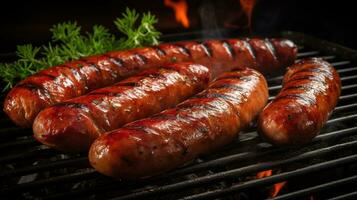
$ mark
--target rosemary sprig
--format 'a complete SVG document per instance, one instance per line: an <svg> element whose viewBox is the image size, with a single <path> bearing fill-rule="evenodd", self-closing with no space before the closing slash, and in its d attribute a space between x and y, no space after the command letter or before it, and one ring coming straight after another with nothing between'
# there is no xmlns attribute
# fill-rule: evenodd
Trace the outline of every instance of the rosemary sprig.
<svg viewBox="0 0 357 200"><path fill-rule="evenodd" d="M153 27L157 22L156 17L149 12L141 15L134 10L127 8L121 18L117 18L114 23L118 29L124 36L117 39L114 34L110 33L104 26L98 25L93 26L92 32L81 33L81 27L75 22L66 22L55 25L50 29L52 36L52 41L40 47L34 47L30 44L17 46L16 54L19 60L11 63L0 63L0 77L5 84L3 91L13 87L16 83L30 75L48 67L58 65L70 60L74 60L83 57L96 54L100 54L114 50L121 50L148 45L154 45L159 43L160 33Z"/></svg>

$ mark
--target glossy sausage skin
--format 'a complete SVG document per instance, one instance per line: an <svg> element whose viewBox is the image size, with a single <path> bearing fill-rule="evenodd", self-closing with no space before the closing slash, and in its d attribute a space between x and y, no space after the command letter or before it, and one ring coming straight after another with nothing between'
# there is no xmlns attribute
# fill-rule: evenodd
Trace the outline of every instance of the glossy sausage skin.
<svg viewBox="0 0 357 200"><path fill-rule="evenodd" d="M340 95L341 89L341 83L340 78L336 70L327 62L321 59L315 58L304 60L288 68L283 81L283 88L273 101L267 105L259 116L258 125L258 130L261 136L270 142L276 145L288 145L303 144L308 142L316 136L327 120L336 105Z"/></svg>
<svg viewBox="0 0 357 200"><path fill-rule="evenodd" d="M176 108L166 110L149 118L144 119L130 123L121 128L100 136L91 146L89 154L89 159L92 166L100 172L106 175L119 178L132 179L147 177L167 171L179 166L199 156L216 150L220 148L234 140L241 129L248 125L265 105L268 98L267 84L263 76L251 68L237 71L226 73L221 76L215 81L211 83L208 89L181 103Z"/></svg>
<svg viewBox="0 0 357 200"><path fill-rule="evenodd" d="M124 51L110 52L103 55L93 56L70 62L43 70L23 80L12 89L7 96L4 103L4 110L8 115L17 125L25 127L31 127L36 115L43 109L49 106L87 93L95 89L111 85L123 79L133 75L145 69L156 67L168 62L175 62L190 61L210 67L214 77L223 72L228 71L234 68L249 67L254 68L262 72L276 72L293 63L296 57L297 48L291 41L283 39L228 39L226 40L209 40L201 42L192 41L162 44L158 46L140 48Z"/></svg>
<svg viewBox="0 0 357 200"><path fill-rule="evenodd" d="M87 151L94 139L98 137L101 133L116 129L129 122L153 115L163 110L174 106L191 96L201 91L206 88L210 79L210 72L208 68L202 65L187 63L177 63L173 64L168 64L156 69L149 69L109 87L98 89L91 92L86 95L69 100L52 106L45 109L39 113L34 122L33 129L35 138L48 146L64 151Z"/></svg>

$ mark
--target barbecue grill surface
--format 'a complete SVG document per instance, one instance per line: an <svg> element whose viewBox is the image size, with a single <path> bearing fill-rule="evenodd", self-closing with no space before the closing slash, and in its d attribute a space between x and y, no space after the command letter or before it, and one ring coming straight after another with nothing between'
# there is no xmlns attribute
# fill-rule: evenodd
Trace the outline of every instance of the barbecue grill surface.
<svg viewBox="0 0 357 200"><path fill-rule="evenodd" d="M331 63L339 71L342 82L342 93L338 104L333 114L320 134L309 144L303 146L290 148L277 148L266 143L259 138L254 127L240 134L236 141L217 152L200 158L191 163L170 172L144 180L134 181L126 181L116 180L101 175L88 165L87 154L64 154L58 151L45 147L33 139L31 130L16 127L4 113L0 112L0 198L19 199L62 199L66 198L85 199L176 199L180 198L189 199L254 199L269 198L269 187L275 183L287 181L286 185L275 199L320 199L333 198L337 199L356 198L357 194L355 186L357 182L357 157L356 153L357 140L357 52L341 46L298 33L290 32L283 32L273 36L279 36L291 39L299 45L298 59L313 57L322 57ZM269 86L270 100L281 90L282 76L267 77ZM165 41L198 39L207 34L204 32L163 36ZM265 178L256 179L257 172L273 169L273 175ZM221 37L236 37L235 31L220 30Z"/></svg>

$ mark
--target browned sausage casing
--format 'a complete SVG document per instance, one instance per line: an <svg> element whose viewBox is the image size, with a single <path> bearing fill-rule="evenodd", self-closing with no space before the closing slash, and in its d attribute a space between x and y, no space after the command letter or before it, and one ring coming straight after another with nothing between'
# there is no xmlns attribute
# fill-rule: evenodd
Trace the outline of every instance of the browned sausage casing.
<svg viewBox="0 0 357 200"><path fill-rule="evenodd" d="M308 142L316 136L327 120L336 105L340 95L341 89L341 83L340 78L336 70L327 62L321 59L314 58L304 60L290 67L284 77L282 90L271 103L268 104L260 115L258 122L258 128L260 135L275 145L284 145L303 144Z"/></svg>
<svg viewBox="0 0 357 200"><path fill-rule="evenodd" d="M176 105L191 96L201 91L206 88L210 79L210 73L208 68L202 65L189 63L178 63L165 65L157 69L149 69L137 75L122 81L112 86L95 90L86 95L69 100L52 106L45 109L39 113L34 122L33 129L35 138L39 141L51 147L65 151L84 151L88 150L91 144L101 133L116 129L129 122L149 116Z"/></svg>
<svg viewBox="0 0 357 200"><path fill-rule="evenodd" d="M100 136L93 144L90 149L89 158L91 165L100 172L106 175L120 178L131 179L150 176L167 171L183 164L201 155L218 149L234 140L241 129L250 123L267 102L268 96L267 84L263 76L259 73L252 69L245 69L224 74L211 84L208 89L183 102L173 109L169 109L151 117L130 123L121 128Z"/></svg>
<svg viewBox="0 0 357 200"><path fill-rule="evenodd" d="M165 63L175 61L179 62L186 61L190 61L210 67L214 77L225 71L229 71L234 68L247 67L251 67L263 72L275 72L293 63L295 59L297 51L296 47L291 41L283 39L229 39L227 40L209 40L202 42L193 42L195 41L162 44L158 46L140 48L124 51L110 52L103 55L93 56L74 61L68 62L62 65L43 70L23 80L12 89L7 96L4 103L4 110L13 121L18 125L25 127L31 127L34 119L41 110L49 106L87 93L95 89L111 85L121 80L137 73L145 69L159 66Z"/></svg>

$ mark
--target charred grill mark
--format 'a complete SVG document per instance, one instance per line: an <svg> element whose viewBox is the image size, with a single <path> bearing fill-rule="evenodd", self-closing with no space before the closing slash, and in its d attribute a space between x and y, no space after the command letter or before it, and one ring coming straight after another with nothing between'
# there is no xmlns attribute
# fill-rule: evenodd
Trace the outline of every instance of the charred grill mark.
<svg viewBox="0 0 357 200"><path fill-rule="evenodd" d="M186 109L203 108L208 110L209 109L214 109L215 107L209 104L203 103L198 104L197 102L187 101L186 102L177 106L177 108L184 110L185 109ZM199 95L197 95L192 98L192 99L197 98L197 99L201 99L210 98L208 97L203 97L205 96L199 97Z"/></svg>
<svg viewBox="0 0 357 200"><path fill-rule="evenodd" d="M200 45L205 53L208 57L212 57L212 50L209 45L206 44L208 43L202 42L204 43L200 43Z"/></svg>
<svg viewBox="0 0 357 200"><path fill-rule="evenodd" d="M204 93L195 95L193 98L203 99L206 98L218 98L229 101L233 100L235 99L231 96L227 94L216 93L212 92L213 93Z"/></svg>
<svg viewBox="0 0 357 200"><path fill-rule="evenodd" d="M321 74L323 74L327 76L331 76L332 74L332 72L326 69L311 67L312 68L307 68L295 71L295 72L290 75L291 77L300 73L307 72L311 72Z"/></svg>
<svg viewBox="0 0 357 200"><path fill-rule="evenodd" d="M186 55L187 56L191 57L191 53L189 49L182 45L175 44L175 46L177 46L180 52Z"/></svg>
<svg viewBox="0 0 357 200"><path fill-rule="evenodd" d="M222 41L223 46L228 54L229 54L232 59L235 59L236 55L234 50L230 43L226 41Z"/></svg>
<svg viewBox="0 0 357 200"><path fill-rule="evenodd" d="M136 57L139 59L142 64L146 64L148 62L146 57L138 53L136 53L135 56Z"/></svg>
<svg viewBox="0 0 357 200"><path fill-rule="evenodd" d="M232 89L240 91L243 91L244 89L243 87L235 85L235 84L224 83L224 84L210 86L209 88L215 89L226 88Z"/></svg>
<svg viewBox="0 0 357 200"><path fill-rule="evenodd" d="M123 161L129 166L133 166L135 163L135 162L131 160L127 157L126 156L122 156L121 159Z"/></svg>
<svg viewBox="0 0 357 200"><path fill-rule="evenodd" d="M315 100L311 98L306 95L302 94L287 94L285 95L280 96L276 97L273 101L275 102L283 99L291 99L296 100L294 99L299 99L311 105L315 104L316 102Z"/></svg>
<svg viewBox="0 0 357 200"><path fill-rule="evenodd" d="M277 52L274 46L269 39L266 39L264 40L266 45L272 54L275 60L279 61L277 56Z"/></svg>
<svg viewBox="0 0 357 200"><path fill-rule="evenodd" d="M94 68L95 69L98 76L102 76L102 74L101 70L97 65L97 64L84 59L85 60L80 60L85 63L90 67Z"/></svg>
<svg viewBox="0 0 357 200"><path fill-rule="evenodd" d="M176 120L177 118L177 116L172 114L168 114L161 113L154 115L150 117L151 119L164 120Z"/></svg>
<svg viewBox="0 0 357 200"><path fill-rule="evenodd" d="M76 108L80 109L84 111L88 111L90 109L87 106L87 105L81 103L67 102L60 102L62 103L58 103L53 106L56 107L61 107Z"/></svg>
<svg viewBox="0 0 357 200"><path fill-rule="evenodd" d="M151 73L146 76L150 78L157 79L165 79L166 78L162 73L158 72L154 73ZM146 78L146 77L142 77L145 78Z"/></svg>
<svg viewBox="0 0 357 200"><path fill-rule="evenodd" d="M229 79L238 79L244 81L248 81L252 80L251 77L243 75L228 75L221 77L216 79L216 80Z"/></svg>
<svg viewBox="0 0 357 200"><path fill-rule="evenodd" d="M159 56L165 56L166 54L166 52L158 46L154 46L156 47L153 47Z"/></svg>
<svg viewBox="0 0 357 200"><path fill-rule="evenodd" d="M136 82L122 82L124 83L120 82L115 85L117 86L122 86L133 87L137 87L140 85Z"/></svg>
<svg viewBox="0 0 357 200"><path fill-rule="evenodd" d="M314 75L306 75L302 76L297 76L293 77L286 82L285 84L293 81L304 80L309 80L317 82L324 84L327 81L322 80L316 76Z"/></svg>
<svg viewBox="0 0 357 200"><path fill-rule="evenodd" d="M316 89L311 86L307 85L294 85L292 86L284 87L282 91L292 90L296 89L307 90L314 90Z"/></svg>
<svg viewBox="0 0 357 200"><path fill-rule="evenodd" d="M44 76L52 80L56 79L58 77L48 74L42 73L38 73L31 76Z"/></svg>
<svg viewBox="0 0 357 200"><path fill-rule="evenodd" d="M113 57L109 57L109 59L112 63L118 67L123 67L124 65L124 63L122 59Z"/></svg>
<svg viewBox="0 0 357 200"><path fill-rule="evenodd" d="M196 126L199 132L206 134L208 134L210 131L207 127L202 125L197 125L199 126Z"/></svg>
<svg viewBox="0 0 357 200"><path fill-rule="evenodd" d="M144 132L142 133L148 134L149 132L147 128L148 127L142 126L140 126L136 124L129 124L123 128L125 128L125 129L137 131Z"/></svg>
<svg viewBox="0 0 357 200"><path fill-rule="evenodd" d="M165 70L177 72L181 74L183 72L179 71L181 70L173 66L166 65L164 66L160 66L159 69L165 69Z"/></svg>
<svg viewBox="0 0 357 200"><path fill-rule="evenodd" d="M251 45L249 41L251 41L249 39L246 39L242 41L247 45L245 45L253 58L254 59L258 58L257 57L256 52L252 45Z"/></svg>
<svg viewBox="0 0 357 200"><path fill-rule="evenodd" d="M113 96L118 97L123 95L121 93L109 92L92 92L87 94L88 96L93 95L98 95L112 97L115 97Z"/></svg>
<svg viewBox="0 0 357 200"><path fill-rule="evenodd" d="M45 88L41 85L36 84L32 83L23 83L18 85L15 87L19 87L24 88L33 92L37 92L39 91L50 98L50 99L54 99L53 98L49 90Z"/></svg>
<svg viewBox="0 0 357 200"><path fill-rule="evenodd" d="M38 85L33 83L23 83L18 85L15 87L19 87L28 89L32 91L41 90L46 90L42 85Z"/></svg>

